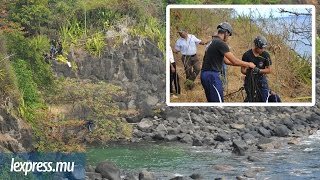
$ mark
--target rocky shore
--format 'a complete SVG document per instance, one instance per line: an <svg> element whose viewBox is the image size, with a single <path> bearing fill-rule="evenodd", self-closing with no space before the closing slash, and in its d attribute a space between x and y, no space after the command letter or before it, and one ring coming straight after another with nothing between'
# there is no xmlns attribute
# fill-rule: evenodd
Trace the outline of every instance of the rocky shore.
<svg viewBox="0 0 320 180"><path fill-rule="evenodd" d="M301 138L311 135L320 129L320 111L319 96L316 96L317 101L315 106L309 107L165 107L158 116L142 118L140 122L133 123L134 128L132 142L178 142L194 146L210 147L218 152L232 152L234 155L243 157L246 161L251 162L259 161L259 157L252 155L252 152L265 152L291 145L293 146L300 143ZM120 170L113 164L109 162L102 162L95 167L87 167L86 179L102 179L119 180L123 179L128 180L154 180L158 179L153 173L143 170L134 174L120 174ZM254 178L258 171L252 170L239 175L235 179L241 179ZM187 177L177 176L169 179L181 180L194 179L204 179L200 174L191 174ZM111 168L111 172L115 172L117 176L112 176L106 175L106 171ZM318 79L316 87L316 94L320 94L320 82ZM225 167L217 165L217 170ZM217 177L216 179L225 179Z"/></svg>

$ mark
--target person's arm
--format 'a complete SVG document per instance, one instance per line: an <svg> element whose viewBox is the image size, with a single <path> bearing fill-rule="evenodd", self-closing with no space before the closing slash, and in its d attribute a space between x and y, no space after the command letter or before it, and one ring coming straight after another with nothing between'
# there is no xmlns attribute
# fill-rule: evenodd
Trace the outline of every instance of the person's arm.
<svg viewBox="0 0 320 180"><path fill-rule="evenodd" d="M268 74L272 73L271 66L272 62L270 56L271 55L267 52L264 52L264 58L266 61L265 69L260 69L260 74Z"/></svg>
<svg viewBox="0 0 320 180"><path fill-rule="evenodd" d="M180 52L180 51L174 48L173 50L172 48L173 53L177 53Z"/></svg>
<svg viewBox="0 0 320 180"><path fill-rule="evenodd" d="M207 42L211 42L209 41L205 42L197 38L196 36L192 35L191 38L193 38L195 43L198 44L202 45L206 45L209 43Z"/></svg>
<svg viewBox="0 0 320 180"><path fill-rule="evenodd" d="M243 67L242 65L241 69L241 73L245 75L246 75L248 68L247 67Z"/></svg>
<svg viewBox="0 0 320 180"><path fill-rule="evenodd" d="M231 62L233 66L241 66L249 68L253 68L257 66L254 63L250 62L246 62L239 59L234 56L231 52L228 52L223 55Z"/></svg>
<svg viewBox="0 0 320 180"><path fill-rule="evenodd" d="M231 66L234 64L225 57L224 58L224 63L228 65L232 65Z"/></svg>
<svg viewBox="0 0 320 180"><path fill-rule="evenodd" d="M270 74L272 71L270 66L266 66L265 69L260 69L260 74Z"/></svg>
<svg viewBox="0 0 320 180"><path fill-rule="evenodd" d="M171 73L174 73L176 71L172 63L170 63L170 67Z"/></svg>

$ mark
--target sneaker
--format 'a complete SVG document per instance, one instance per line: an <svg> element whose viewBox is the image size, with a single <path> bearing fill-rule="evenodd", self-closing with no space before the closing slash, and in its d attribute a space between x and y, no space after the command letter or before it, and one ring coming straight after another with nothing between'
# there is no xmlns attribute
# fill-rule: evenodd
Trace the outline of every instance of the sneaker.
<svg viewBox="0 0 320 180"><path fill-rule="evenodd" d="M175 95L170 96L174 99L177 99L179 97Z"/></svg>

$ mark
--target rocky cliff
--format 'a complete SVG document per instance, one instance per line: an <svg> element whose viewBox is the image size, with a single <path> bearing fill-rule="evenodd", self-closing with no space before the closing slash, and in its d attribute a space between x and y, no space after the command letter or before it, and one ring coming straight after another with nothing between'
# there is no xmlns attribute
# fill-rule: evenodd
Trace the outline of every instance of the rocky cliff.
<svg viewBox="0 0 320 180"><path fill-rule="evenodd" d="M155 107L163 105L165 101L165 63L163 55L159 49L150 41L146 39L133 39L115 49L107 47L101 57L94 57L84 51L71 50L67 59L74 65L76 64L76 68L69 67L69 65L53 61L53 67L58 76L86 79L90 79L96 81L105 81L120 86L126 93L126 98L117 99L120 106L120 108L132 111L139 111L139 116L127 117L130 122L137 121L139 118L153 115L153 110Z"/></svg>
<svg viewBox="0 0 320 180"><path fill-rule="evenodd" d="M0 108L0 151L3 152L23 152L30 151L33 149L32 144L32 136L30 128L23 120L14 116L5 109L4 108Z"/></svg>

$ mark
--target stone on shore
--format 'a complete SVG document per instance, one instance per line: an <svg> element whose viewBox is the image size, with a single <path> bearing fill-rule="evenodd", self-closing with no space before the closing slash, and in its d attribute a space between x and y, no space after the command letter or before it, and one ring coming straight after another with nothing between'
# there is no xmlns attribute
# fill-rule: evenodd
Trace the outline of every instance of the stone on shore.
<svg viewBox="0 0 320 180"><path fill-rule="evenodd" d="M95 171L101 174L102 176L102 178L106 178L110 180L121 180L120 175L120 169L114 164L110 162L106 161L99 163L96 167Z"/></svg>

